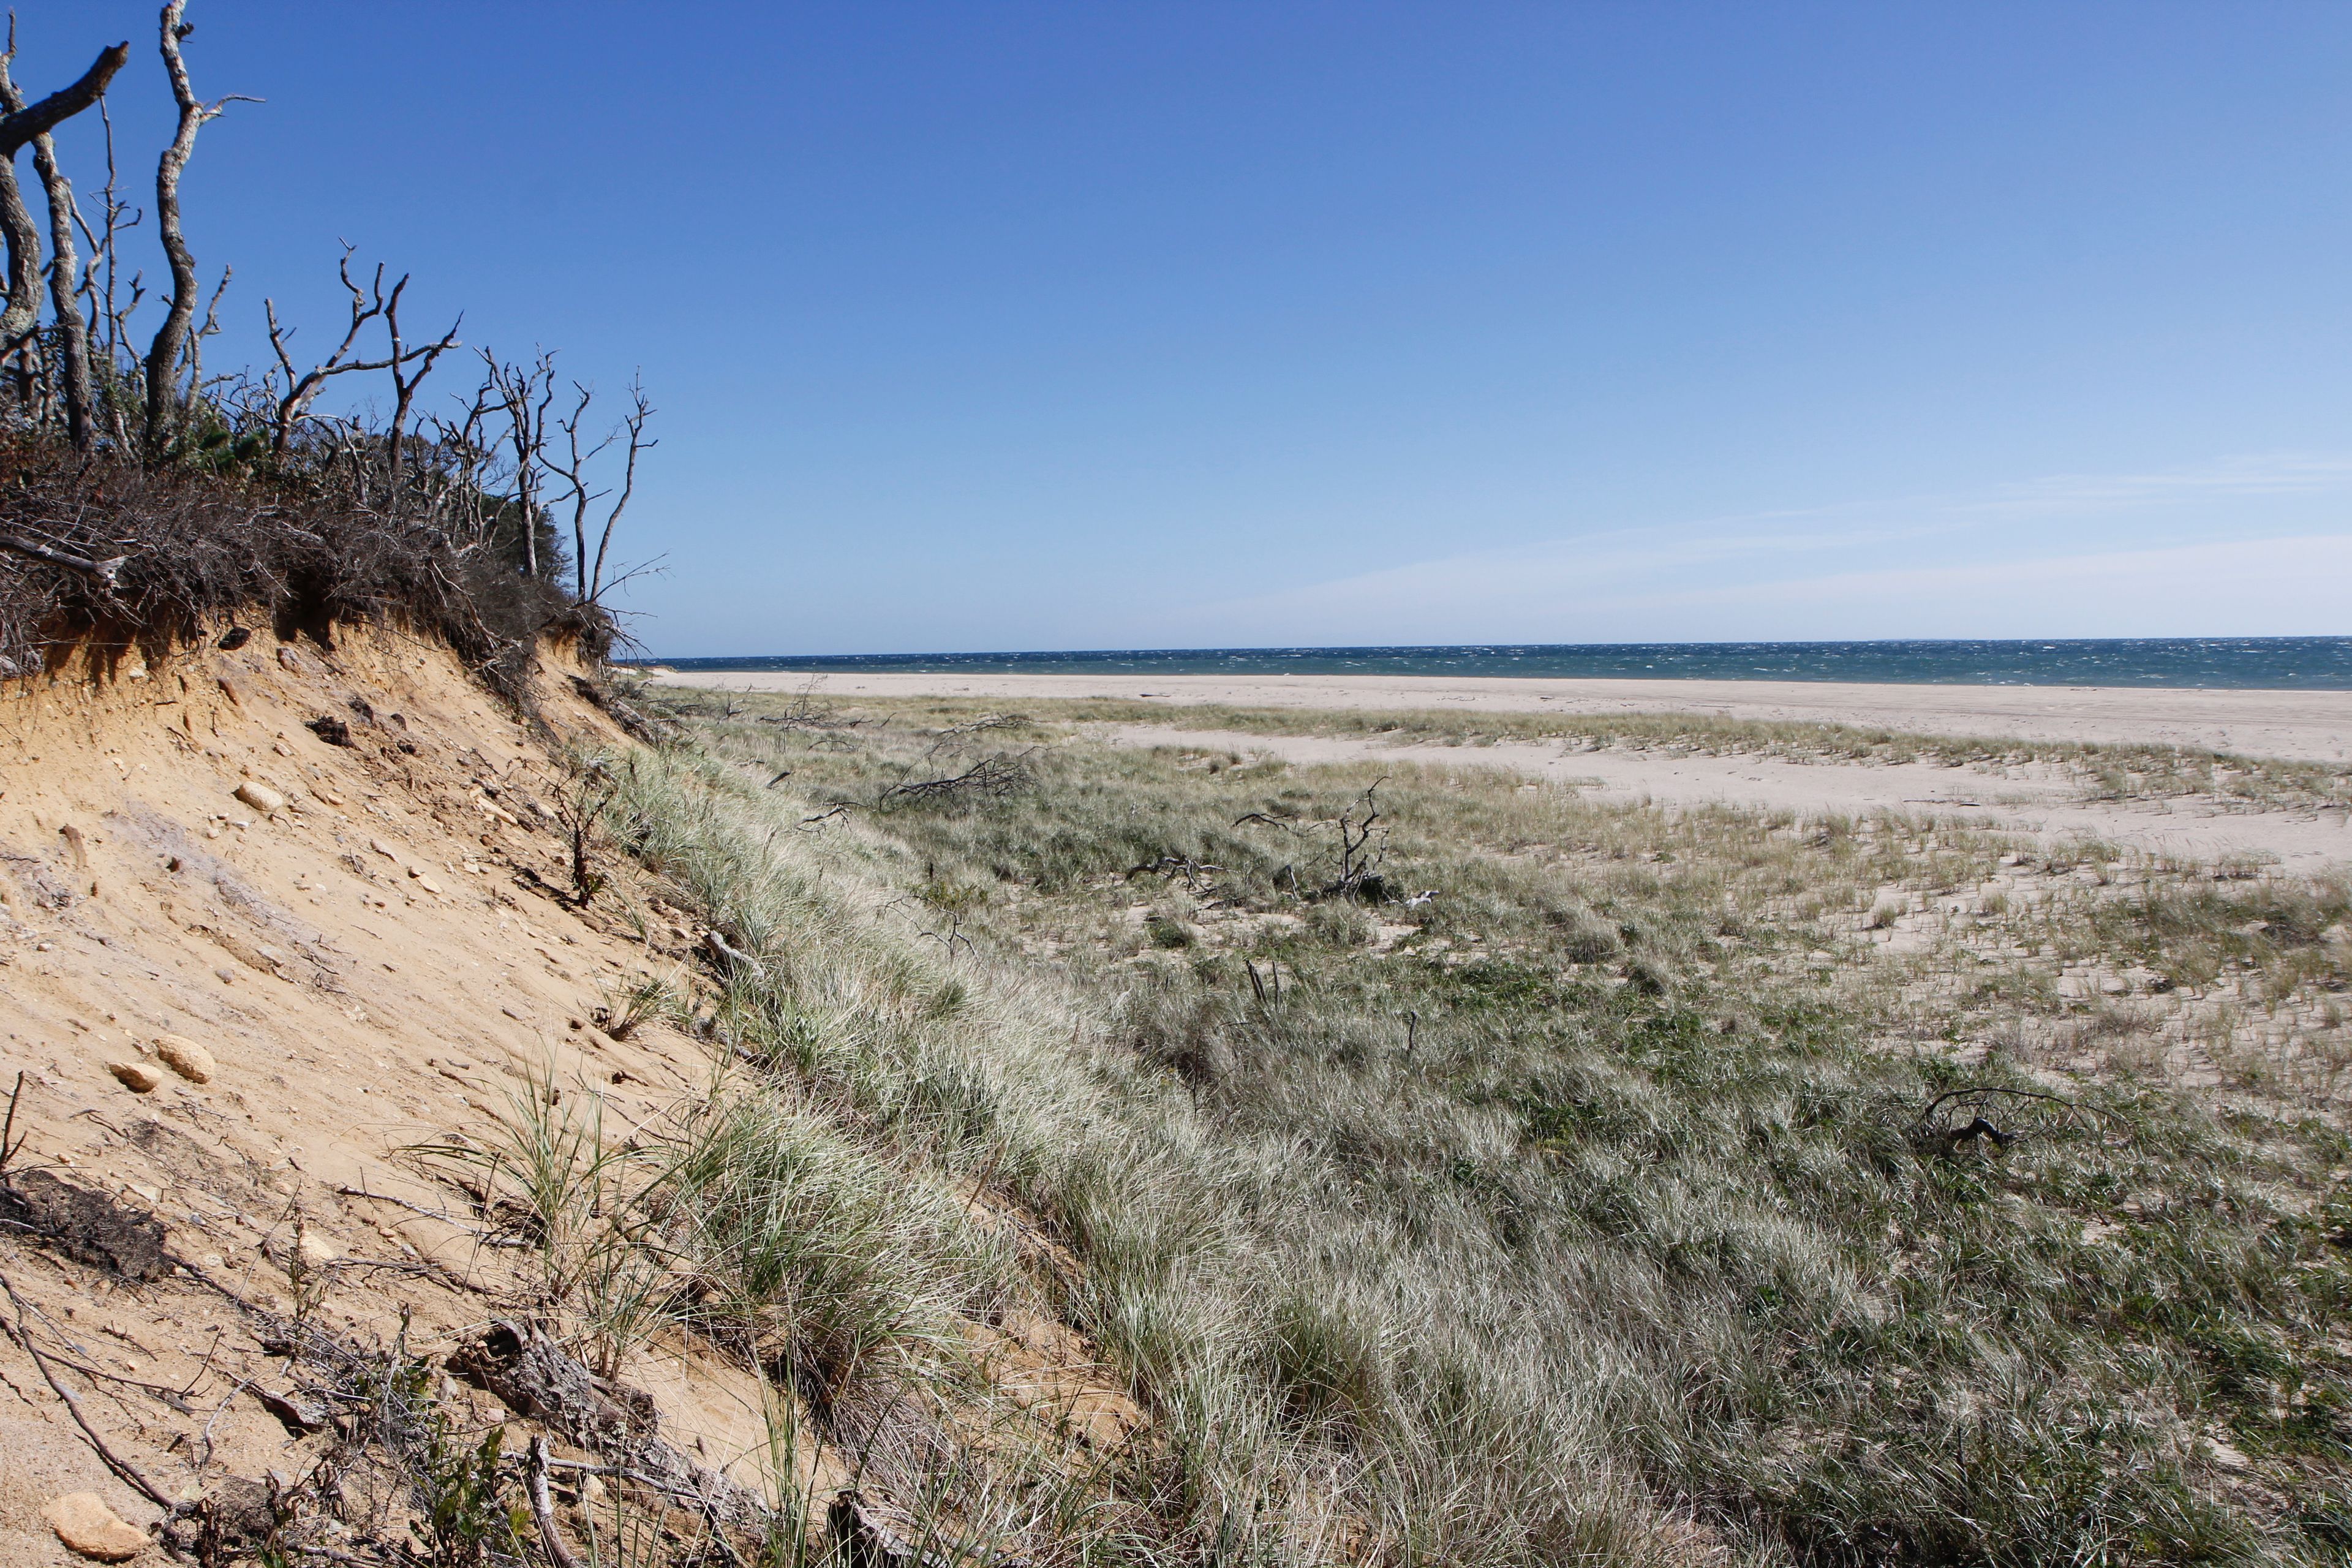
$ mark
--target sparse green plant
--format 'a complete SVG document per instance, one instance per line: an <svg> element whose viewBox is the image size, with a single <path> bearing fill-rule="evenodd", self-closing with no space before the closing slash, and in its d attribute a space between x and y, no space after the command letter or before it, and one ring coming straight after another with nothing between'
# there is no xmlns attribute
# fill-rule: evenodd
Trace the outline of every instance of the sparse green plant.
<svg viewBox="0 0 2352 1568"><path fill-rule="evenodd" d="M612 774L611 759L601 752L571 758L571 776L557 795L557 818L567 842L572 897L576 907L584 910L605 886L608 879L596 866L595 853L603 835L604 816L621 786Z"/></svg>
<svg viewBox="0 0 2352 1568"><path fill-rule="evenodd" d="M591 1013L598 1026L614 1040L626 1040L647 1023L661 1022L682 1026L692 1014L691 998L675 977L639 973L603 986L604 999Z"/></svg>
<svg viewBox="0 0 2352 1568"><path fill-rule="evenodd" d="M587 1091L572 1095L569 1110L551 1064L509 1098L509 1114L494 1124L488 1137L452 1138L415 1146L408 1152L428 1168L464 1173L488 1217L520 1241L537 1264L536 1307L561 1317L594 1371L614 1376L625 1357L662 1319L668 1281L667 1215L662 1203L669 1152L637 1140L611 1143L604 1136L602 1097Z"/></svg>
<svg viewBox="0 0 2352 1568"><path fill-rule="evenodd" d="M435 1568L483 1568L488 1563L522 1558L530 1525L523 1504L507 1501L499 1465L502 1430L493 1426L476 1443L458 1436L436 1410L415 1475L425 1504L414 1525L424 1561Z"/></svg>

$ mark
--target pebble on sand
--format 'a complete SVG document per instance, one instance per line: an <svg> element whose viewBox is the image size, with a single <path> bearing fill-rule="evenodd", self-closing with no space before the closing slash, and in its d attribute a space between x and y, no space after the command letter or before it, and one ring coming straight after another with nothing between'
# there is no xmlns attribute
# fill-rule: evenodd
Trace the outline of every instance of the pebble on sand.
<svg viewBox="0 0 2352 1568"><path fill-rule="evenodd" d="M281 810L286 805L286 798L274 789L252 780L247 780L238 785L235 792L236 797L258 811L268 814Z"/></svg>
<svg viewBox="0 0 2352 1568"><path fill-rule="evenodd" d="M117 1060L107 1063L107 1070L126 1088L136 1093L143 1094L151 1092L161 1083L160 1075L151 1067L140 1062L126 1060Z"/></svg>
<svg viewBox="0 0 2352 1568"><path fill-rule="evenodd" d="M194 1083L202 1084L209 1082L217 1070L216 1061L207 1047L196 1041L177 1034L165 1034L157 1037L154 1047L158 1058L180 1076Z"/></svg>
<svg viewBox="0 0 2352 1568"><path fill-rule="evenodd" d="M118 1516L97 1494L86 1491L64 1494L51 1500L43 1509L43 1515L60 1541L70 1550L82 1556L107 1563L125 1562L141 1553L151 1544L147 1535Z"/></svg>

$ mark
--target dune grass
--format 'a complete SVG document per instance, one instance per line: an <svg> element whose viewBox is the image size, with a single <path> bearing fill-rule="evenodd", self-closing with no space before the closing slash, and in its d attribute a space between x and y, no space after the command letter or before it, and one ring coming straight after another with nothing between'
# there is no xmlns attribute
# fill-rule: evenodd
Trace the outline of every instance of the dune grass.
<svg viewBox="0 0 2352 1568"><path fill-rule="evenodd" d="M640 858L749 962L708 977L701 1020L748 1076L735 1122L679 1189L752 1340L782 1345L835 1443L873 1448L879 1389L900 1412L887 1474L973 1538L1044 1561L1290 1563L2330 1561L2352 1545L2345 1137L2328 1096L2297 1081L2199 1089L2153 1065L2061 1073L2051 1037L2121 1005L2066 989L2086 961L2120 972L2175 961L2278 1006L2316 1008L2347 974L2341 887L2194 881L2097 853L2023 866L2017 845L1936 824L1600 806L1484 769L1284 766L1214 753L1105 749L1057 721L948 732L975 714L908 703L852 730L761 723L761 702L739 699L677 749L629 761L614 820ZM1028 1300L1083 1330L1148 1413L1142 1435L1051 1485L971 1439L951 1407L989 1398L951 1353L955 1321L985 1322ZM1317 897L1339 865L1333 819L1370 791L1380 814L1376 898ZM993 757L1015 778L1009 787L891 795ZM910 1426L905 1389L940 1392Z"/></svg>
<svg viewBox="0 0 2352 1568"><path fill-rule="evenodd" d="M1616 749L1702 755L1747 755L1891 764L1915 763L1981 771L2036 767L2063 773L2095 800L2202 797L2227 807L2352 807L2352 770L2337 764L2265 758L2169 745L2076 742L1936 734L1811 721L1747 720L1696 713L1588 714L1441 710L1337 710L1156 702L1093 697L1023 701L1021 716L1057 728L1095 723L1163 725L1250 734L1370 737L1399 745L1482 746L1507 742L1557 744L1571 750ZM950 697L881 700L828 698L814 685L790 705L939 730L1003 710L1003 700ZM675 710L706 720L779 711L778 698L670 688L662 700Z"/></svg>

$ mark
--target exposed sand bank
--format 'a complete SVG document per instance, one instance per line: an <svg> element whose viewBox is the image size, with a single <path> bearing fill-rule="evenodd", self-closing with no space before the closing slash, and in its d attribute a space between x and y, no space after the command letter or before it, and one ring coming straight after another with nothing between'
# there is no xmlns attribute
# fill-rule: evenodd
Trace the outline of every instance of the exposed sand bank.
<svg viewBox="0 0 2352 1568"><path fill-rule="evenodd" d="M550 816L529 803L560 798L561 764L441 647L347 627L334 654L257 640L239 652L201 649L109 683L67 676L0 684L0 1094L21 1080L16 1172L37 1167L102 1189L166 1227L168 1253L211 1281L173 1270L132 1289L13 1234L0 1263L35 1313L140 1351L142 1374L194 1400L190 1420L110 1394L85 1394L92 1418L124 1458L173 1491L215 1486L223 1476L302 1475L337 1439L331 1426L299 1437L257 1398L295 1377L258 1350L224 1290L265 1306L284 1300L298 1241L325 1292L318 1317L359 1343L405 1341L418 1353L441 1354L509 1298L520 1252L495 1249L403 1151L457 1130L483 1138L535 1079L603 1102L609 1126L640 1126L709 1082L707 1048L659 1020L617 1041L588 1023L621 976L676 969L693 937L680 927L637 934L608 906L584 914L544 891L566 877ZM0 1339L0 1376L26 1395L0 1406L0 1563L77 1565L39 1511L46 1498L86 1489L142 1527L158 1511L105 1468L48 1399L18 1340ZM752 1485L768 1452L757 1379L683 1342L632 1355L625 1375L653 1398L664 1429ZM621 743L554 669L543 684L542 712L566 734ZM201 1078L163 1064L173 1036L205 1048ZM502 1420L506 1407L468 1393L452 1407ZM343 744L310 727L320 715L344 715Z"/></svg>
<svg viewBox="0 0 2352 1568"><path fill-rule="evenodd" d="M2012 737L2039 741L2158 743L2300 761L2352 763L2352 691L1895 685L1892 684L1367 676L1194 676L835 673L824 674L820 689L835 697L946 695L1024 700L1092 698L1147 699L1177 707L1211 704L1351 710L1415 709L1580 713L1692 712L1738 719L1842 723L1920 733ZM665 672L655 678L665 683L738 691L794 691L813 679L805 672Z"/></svg>

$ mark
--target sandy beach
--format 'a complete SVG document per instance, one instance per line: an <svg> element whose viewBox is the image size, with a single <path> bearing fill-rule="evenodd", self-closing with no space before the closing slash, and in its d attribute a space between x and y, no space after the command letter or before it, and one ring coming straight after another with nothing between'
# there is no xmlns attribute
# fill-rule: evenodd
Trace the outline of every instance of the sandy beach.
<svg viewBox="0 0 2352 1568"><path fill-rule="evenodd" d="M1168 722L1106 726L1114 745L1172 745L1276 755L1299 763L1369 759L1504 768L1612 798L1671 808L1715 805L1849 816L1879 809L1968 821L2050 843L2098 838L2149 856L2201 863L2250 860L2307 874L2352 862L2352 827L2344 810L2263 809L2205 800L2115 801L2089 798L2080 781L2045 764L2000 770L1740 756L1694 756L1643 750L1572 751L1550 744L1394 745L1375 738L1266 735L1211 728L1187 716L1203 706L1584 713L1685 712L1741 719L1840 722L1911 732L2184 746L2325 763L2352 763L2352 692L1704 681L1366 677L1164 677L1146 679L1071 675L860 674L820 676L817 690L837 699L948 695L1017 701L1077 698L1140 699L1168 706ZM751 692L796 692L810 686L807 672L666 673L663 683Z"/></svg>
<svg viewBox="0 0 2352 1568"><path fill-rule="evenodd" d="M1909 732L2100 742L2148 742L2301 761L2352 763L2352 691L1962 686L1785 682L1416 677L911 674L864 673L815 675L821 691L836 697L950 695L1022 700L1083 698L1141 699L1182 706L1299 707L1329 710L1432 709L1584 713L1691 712L1740 719L1846 723ZM808 672L664 672L656 678L665 683L742 691L798 691L814 679Z"/></svg>

